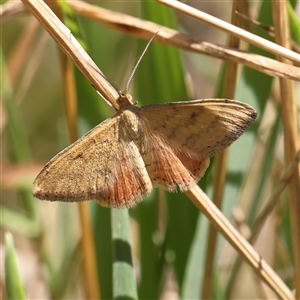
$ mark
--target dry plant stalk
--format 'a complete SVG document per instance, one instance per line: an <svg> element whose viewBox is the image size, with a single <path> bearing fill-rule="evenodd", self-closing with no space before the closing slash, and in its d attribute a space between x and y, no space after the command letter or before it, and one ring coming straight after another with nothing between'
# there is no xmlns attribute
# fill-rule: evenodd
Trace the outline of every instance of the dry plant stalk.
<svg viewBox="0 0 300 300"><path fill-rule="evenodd" d="M221 59L243 64L271 76L284 77L300 81L299 68L294 67L263 56L247 52L224 47L196 39L172 29L147 21L141 20L125 14L115 12L92 5L82 1L73 0L68 2L71 8L78 14L107 25L108 26L137 37L149 40L155 33L159 31L156 41L188 51L200 53ZM264 49L264 42L269 42L272 46L268 51L273 53L272 49L278 45L263 39L257 46ZM22 3L15 2L13 7L17 6L17 10L22 10ZM3 10L2 15L6 11L4 5L2 5ZM285 49L281 47L277 52L283 55L280 49ZM7 12L10 16L12 12ZM2 23L6 20L2 18ZM244 34L248 31L242 31ZM90 74L84 74L88 77ZM251 44L251 36L249 41ZM59 28L57 30L64 30Z"/></svg>
<svg viewBox="0 0 300 300"><path fill-rule="evenodd" d="M212 202L202 190L197 186L195 186L186 193L188 196L199 209L212 223L218 230L252 268L259 277L264 280L267 285L282 299L295 299L292 293L278 275L274 271L260 256L254 249L240 234L216 206Z"/></svg>
<svg viewBox="0 0 300 300"><path fill-rule="evenodd" d="M282 118L284 134L285 164L288 165L293 159L296 154L299 147L299 142L296 105L294 89L294 84L291 80L284 78L280 78L280 88L282 104ZM299 253L300 245L300 165L297 170L293 175L288 184L289 198L291 221L291 227L293 250L295 265L295 281L296 299L300 299L300 257ZM289 29L289 21L287 9L287 1L273 0L272 3L272 8L275 33L275 39L278 44L283 46L289 50L291 47L291 39ZM287 59L279 56L278 58L281 62L290 63Z"/></svg>
<svg viewBox="0 0 300 300"><path fill-rule="evenodd" d="M86 17L107 25L108 26L137 37L149 40L154 34L158 32L155 41L181 49L188 51L199 53L245 65L254 69L272 76L287 77L299 81L300 79L300 69L296 67L281 63L275 60L259 55L239 50L228 48L199 40L177 31L157 24L149 21L145 21L131 16L101 8L81 1L73 0L68 2L71 8L77 13ZM272 43L271 44L275 47L279 45ZM272 47L269 51L272 52Z"/></svg>
<svg viewBox="0 0 300 300"><path fill-rule="evenodd" d="M176 0L156 0L159 2L166 5L178 10L199 20L223 30L238 38L256 46L266 50L274 54L285 57L292 61L299 63L300 59L300 55L288 49L277 44L271 42L251 33L224 21L210 15L194 8Z"/></svg>

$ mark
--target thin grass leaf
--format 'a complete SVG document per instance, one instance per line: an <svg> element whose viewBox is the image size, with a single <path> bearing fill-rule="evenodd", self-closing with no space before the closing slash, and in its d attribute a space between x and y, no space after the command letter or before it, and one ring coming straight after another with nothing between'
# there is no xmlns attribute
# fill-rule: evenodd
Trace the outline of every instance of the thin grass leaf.
<svg viewBox="0 0 300 300"><path fill-rule="evenodd" d="M209 225L209 221L205 218L199 216L197 224L195 235L191 247L186 267L184 280L182 286L182 299L200 299L200 295L202 294L202 287L201 283L203 282L205 261L207 244L207 240Z"/></svg>
<svg viewBox="0 0 300 300"><path fill-rule="evenodd" d="M127 209L111 209L112 232L113 254L113 299L119 299L117 300L126 299L138 299L136 282L134 268L133 270L132 257L130 232L129 215Z"/></svg>
<svg viewBox="0 0 300 300"><path fill-rule="evenodd" d="M113 250L111 240L112 233L111 232L111 214L110 209L104 208L96 203L91 203L91 212L93 216L94 238L96 248L98 276L102 299L113 299L112 288L113 283L112 280L112 264L113 260L112 256Z"/></svg>
<svg viewBox="0 0 300 300"><path fill-rule="evenodd" d="M223 285L221 276L218 274L221 274L221 271L219 270L213 275L215 275L213 279L215 284L214 286L213 295L213 299L226 299L226 297L224 289L224 285Z"/></svg>
<svg viewBox="0 0 300 300"><path fill-rule="evenodd" d="M20 162L27 162L30 160L31 156L30 150L27 137L21 115L20 107L16 105L13 98L14 94L9 82L9 76L8 72L5 67L5 60L1 47L0 52L0 58L2 69L2 73L5 77L5 85L1 86L1 93L4 101L3 102L7 115L8 127L10 132L11 146L12 144L11 151L15 161Z"/></svg>
<svg viewBox="0 0 300 300"><path fill-rule="evenodd" d="M158 191L154 191L135 209L131 211L131 215L138 222L139 226L140 253L139 257L140 265L140 275L141 279L138 288L138 292L140 299L144 299L148 297L151 299L158 299L160 294L160 284L161 280L163 263L160 261L164 259L160 257L163 238L163 233L157 226L159 222L157 199Z"/></svg>
<svg viewBox="0 0 300 300"><path fill-rule="evenodd" d="M73 11L69 5L65 0L59 2L61 8L65 15L64 18L64 24L70 29L72 33L80 44L86 51L88 48L88 47L84 40L82 36L82 34L75 15Z"/></svg>
<svg viewBox="0 0 300 300"><path fill-rule="evenodd" d="M0 206L0 214L1 216L0 221L0 225L10 230L15 231L20 234L29 238L37 238L41 233L41 228L36 220L33 220L19 213L4 206Z"/></svg>
<svg viewBox="0 0 300 300"><path fill-rule="evenodd" d="M299 22L293 7L295 7L295 4L297 3L293 3L293 5L288 1L287 6L288 4L288 11L290 23L290 29L292 38L299 46L300 44L300 22Z"/></svg>
<svg viewBox="0 0 300 300"><path fill-rule="evenodd" d="M27 299L24 285L20 275L18 266L17 257L15 250L13 238L12 234L6 231L5 238L5 244L6 248L5 259L5 279L6 295L8 300L16 300L16 299L20 300Z"/></svg>

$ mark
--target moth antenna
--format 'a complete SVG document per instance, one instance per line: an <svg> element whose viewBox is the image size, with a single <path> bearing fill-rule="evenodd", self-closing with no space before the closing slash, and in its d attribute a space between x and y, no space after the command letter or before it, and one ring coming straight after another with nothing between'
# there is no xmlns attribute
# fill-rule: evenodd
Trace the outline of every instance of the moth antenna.
<svg viewBox="0 0 300 300"><path fill-rule="evenodd" d="M139 58L133 69L129 78L126 85L125 92L127 94L131 83L135 74L136 71L141 61L149 46L152 41L158 33L160 31L157 31L148 42L145 48Z"/></svg>

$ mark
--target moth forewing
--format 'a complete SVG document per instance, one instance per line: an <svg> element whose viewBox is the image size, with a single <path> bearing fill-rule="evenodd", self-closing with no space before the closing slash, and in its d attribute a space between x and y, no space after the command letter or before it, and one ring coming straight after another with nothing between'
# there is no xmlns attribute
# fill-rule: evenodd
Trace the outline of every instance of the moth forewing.
<svg viewBox="0 0 300 300"><path fill-rule="evenodd" d="M33 184L33 195L38 198L45 200L77 201L88 200L97 195L99 187L104 188L111 185L117 165L116 165L118 138L118 124L120 119L118 116L106 120L91 130L85 135L55 156L41 171L38 175Z"/></svg>
<svg viewBox="0 0 300 300"><path fill-rule="evenodd" d="M200 158L207 158L221 151L228 146L234 141L252 124L256 117L256 112L251 106L237 101L225 99L207 99L203 100L198 100L183 102L177 102L146 106L140 108L140 114L141 118L146 120L145 122L150 130L162 137L177 149L187 152L190 156ZM152 119L155 115L155 121Z"/></svg>

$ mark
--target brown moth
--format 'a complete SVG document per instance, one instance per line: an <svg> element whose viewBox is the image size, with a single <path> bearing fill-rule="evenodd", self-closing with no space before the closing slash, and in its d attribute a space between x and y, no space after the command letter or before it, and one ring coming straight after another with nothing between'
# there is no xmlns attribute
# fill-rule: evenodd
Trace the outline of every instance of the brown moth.
<svg viewBox="0 0 300 300"><path fill-rule="evenodd" d="M224 99L209 99L151 105L139 108L132 101L132 97L126 93L119 93L119 100L120 108L114 116L101 123L71 145L62 151L46 164L33 183L33 195L40 199L54 201L80 201L93 199L104 206L122 208L133 206L151 192L154 186L163 188L168 191L175 191L178 186L181 191L185 191L198 182L203 175L209 164L209 157L223 150L239 137L252 123L256 117L256 112L251 106L237 101ZM133 78L131 74L127 87Z"/></svg>

